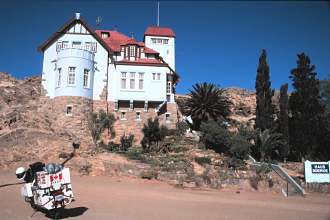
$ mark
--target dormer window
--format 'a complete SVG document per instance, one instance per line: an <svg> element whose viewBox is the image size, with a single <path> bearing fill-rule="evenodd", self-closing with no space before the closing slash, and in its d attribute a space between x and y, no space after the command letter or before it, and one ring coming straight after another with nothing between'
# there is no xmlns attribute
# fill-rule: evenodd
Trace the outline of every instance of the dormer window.
<svg viewBox="0 0 330 220"><path fill-rule="evenodd" d="M104 38L108 38L110 36L109 32L101 32L101 36L104 40Z"/></svg>
<svg viewBox="0 0 330 220"><path fill-rule="evenodd" d="M135 46L129 46L129 56L131 57L135 57Z"/></svg>

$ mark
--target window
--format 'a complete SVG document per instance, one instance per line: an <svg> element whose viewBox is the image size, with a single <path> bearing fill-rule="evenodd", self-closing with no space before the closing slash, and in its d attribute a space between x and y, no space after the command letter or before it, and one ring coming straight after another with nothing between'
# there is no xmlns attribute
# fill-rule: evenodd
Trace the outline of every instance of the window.
<svg viewBox="0 0 330 220"><path fill-rule="evenodd" d="M121 114L120 119L123 120L127 120L126 117L126 112L121 112Z"/></svg>
<svg viewBox="0 0 330 220"><path fill-rule="evenodd" d="M152 73L152 79L155 80L156 80L156 73Z"/></svg>
<svg viewBox="0 0 330 220"><path fill-rule="evenodd" d="M136 73L132 72L130 74L130 89L135 89L135 74Z"/></svg>
<svg viewBox="0 0 330 220"><path fill-rule="evenodd" d="M101 37L104 38L108 38L110 36L109 32L101 32Z"/></svg>
<svg viewBox="0 0 330 220"><path fill-rule="evenodd" d="M172 88L171 82L169 82L167 83L167 87L166 91L167 93L171 93L171 89L172 91L171 86Z"/></svg>
<svg viewBox="0 0 330 220"><path fill-rule="evenodd" d="M135 57L135 46L129 46L129 51L130 57Z"/></svg>
<svg viewBox="0 0 330 220"><path fill-rule="evenodd" d="M157 80L160 80L160 77L161 73L157 73Z"/></svg>
<svg viewBox="0 0 330 220"><path fill-rule="evenodd" d="M126 72L122 72L121 75L121 89L126 89Z"/></svg>
<svg viewBox="0 0 330 220"><path fill-rule="evenodd" d="M157 43L160 44L162 44L162 39L157 39Z"/></svg>
<svg viewBox="0 0 330 220"><path fill-rule="evenodd" d="M69 42L67 41L62 41L62 47L63 49L68 48L68 46Z"/></svg>
<svg viewBox="0 0 330 220"><path fill-rule="evenodd" d="M167 122L170 121L170 113L166 113L165 115L165 119Z"/></svg>
<svg viewBox="0 0 330 220"><path fill-rule="evenodd" d="M139 87L137 87L141 90L143 90L144 78L144 73L139 73Z"/></svg>
<svg viewBox="0 0 330 220"><path fill-rule="evenodd" d="M58 88L59 86L60 88L61 76L61 68L58 68L57 82L56 84Z"/></svg>
<svg viewBox="0 0 330 220"><path fill-rule="evenodd" d="M141 120L141 112L136 112L136 120Z"/></svg>
<svg viewBox="0 0 330 220"><path fill-rule="evenodd" d="M168 41L168 39L163 39L163 43L166 44L168 44L169 39Z"/></svg>
<svg viewBox="0 0 330 220"><path fill-rule="evenodd" d="M72 116L72 112L73 108L72 105L67 105L66 108L66 115L68 116Z"/></svg>
<svg viewBox="0 0 330 220"><path fill-rule="evenodd" d="M158 43L157 42L156 38L151 38L152 43L154 44Z"/></svg>
<svg viewBox="0 0 330 220"><path fill-rule="evenodd" d="M84 69L83 83L83 87L88 88L89 88L89 70L88 69Z"/></svg>
<svg viewBox="0 0 330 220"><path fill-rule="evenodd" d="M81 46L81 42L75 41L73 41L72 44L72 48L79 48L80 50Z"/></svg>
<svg viewBox="0 0 330 220"><path fill-rule="evenodd" d="M85 50L91 51L92 52L96 52L96 45L98 44L91 42L85 42Z"/></svg>
<svg viewBox="0 0 330 220"><path fill-rule="evenodd" d="M68 72L68 85L74 85L75 83L75 69L77 68L73 67L69 67Z"/></svg>
<svg viewBox="0 0 330 220"><path fill-rule="evenodd" d="M68 43L70 42L66 41L61 41L63 42L58 42L57 45L57 49L56 47L57 51L58 51L62 49L64 49L68 47Z"/></svg>

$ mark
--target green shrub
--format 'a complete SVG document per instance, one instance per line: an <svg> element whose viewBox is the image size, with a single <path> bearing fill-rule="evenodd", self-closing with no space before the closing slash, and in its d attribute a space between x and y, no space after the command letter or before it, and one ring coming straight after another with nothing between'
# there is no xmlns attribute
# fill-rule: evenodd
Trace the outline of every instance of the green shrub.
<svg viewBox="0 0 330 220"><path fill-rule="evenodd" d="M150 152L154 150L157 150L159 146L159 144L168 134L168 130L166 126L160 126L158 118L155 118L153 121L150 117L147 122L147 124L144 124L142 131L144 135L144 136L141 142L142 147L145 152Z"/></svg>
<svg viewBox="0 0 330 220"><path fill-rule="evenodd" d="M177 132L179 136L184 136L186 132L189 128L189 126L186 122L182 121L178 122L177 122L176 126Z"/></svg>
<svg viewBox="0 0 330 220"><path fill-rule="evenodd" d="M227 130L225 124L221 121L214 121L212 120L201 124L200 130L201 132L201 140L204 144L206 148L215 150L215 151L219 153L223 153L228 152L228 150L230 146L230 134Z"/></svg>
<svg viewBox="0 0 330 220"><path fill-rule="evenodd" d="M249 141L244 137L242 135L236 134L230 140L230 150L231 156L242 160L246 159L248 155L251 151L251 145Z"/></svg>
<svg viewBox="0 0 330 220"><path fill-rule="evenodd" d="M267 174L272 171L272 169L270 165L271 164L266 163L262 163L260 166L256 166L256 174L261 177L266 175Z"/></svg>
<svg viewBox="0 0 330 220"><path fill-rule="evenodd" d="M115 121L115 116L111 113L106 113L105 111L101 110L98 113L94 112L89 115L88 122L88 126L91 133L92 138L95 145L95 146L99 146L100 140L103 133L105 129L107 129L111 135L111 138L115 136L113 125Z"/></svg>
<svg viewBox="0 0 330 220"><path fill-rule="evenodd" d="M134 148L130 148L125 152L125 156L130 159L133 160L138 160L142 161L144 159L142 149L138 147L132 147Z"/></svg>
<svg viewBox="0 0 330 220"><path fill-rule="evenodd" d="M131 134L127 136L125 134L121 137L120 142L121 142L120 146L120 150L125 151L126 151L130 148L132 147L134 139L134 135Z"/></svg>
<svg viewBox="0 0 330 220"><path fill-rule="evenodd" d="M158 175L158 173L156 171L152 170L145 170L147 171L143 171L140 173L140 177L143 179L149 179L149 180L153 179L157 179Z"/></svg>
<svg viewBox="0 0 330 220"><path fill-rule="evenodd" d="M211 159L207 157L195 157L194 159L197 163L201 165L206 164L210 164L211 163Z"/></svg>
<svg viewBox="0 0 330 220"><path fill-rule="evenodd" d="M243 169L245 167L245 163L242 159L238 158L237 158L234 156L229 159L229 163L228 166L234 168L236 170Z"/></svg>

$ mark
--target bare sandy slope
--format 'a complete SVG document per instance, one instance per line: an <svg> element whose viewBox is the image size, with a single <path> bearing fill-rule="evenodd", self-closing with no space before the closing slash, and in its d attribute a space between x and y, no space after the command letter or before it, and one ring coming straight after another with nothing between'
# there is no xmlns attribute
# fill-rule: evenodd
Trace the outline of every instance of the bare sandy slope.
<svg viewBox="0 0 330 220"><path fill-rule="evenodd" d="M175 188L164 183L152 181L136 179L118 179L107 177L85 177L73 176L73 187L76 197L76 201L67 207L67 211L63 214L62 218L86 219L145 220L170 220L175 219L182 220L186 219L195 220L243 219L260 220L268 219L277 220L282 220L286 219L291 220L317 220L319 219L330 220L330 195L323 195L317 194L309 195L305 198L299 197L292 197L286 198L281 195L275 195L267 193L247 192L243 191L239 194L232 191L209 191L181 189ZM20 196L20 185L12 185L14 186L0 187L0 219L4 220L9 219L46 219L45 215L39 211L31 218L33 211L28 204L24 202ZM17 182L14 176L8 173L0 172L0 185L10 183Z"/></svg>

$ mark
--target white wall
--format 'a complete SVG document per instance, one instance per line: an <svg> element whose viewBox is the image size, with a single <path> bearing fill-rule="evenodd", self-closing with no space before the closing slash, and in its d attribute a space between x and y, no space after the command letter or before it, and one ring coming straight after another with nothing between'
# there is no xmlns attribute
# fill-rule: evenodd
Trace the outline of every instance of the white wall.
<svg viewBox="0 0 330 220"><path fill-rule="evenodd" d="M116 69L114 65L110 65L109 72L109 86L108 99L109 101L124 100L133 100L146 101L144 100L153 101L166 101L166 73L170 71L168 67L146 66L120 65L116 65ZM143 71L144 75L144 81L143 90L138 90L138 73ZM135 72L135 89L133 90L129 89L130 81L130 72ZM126 85L126 89L121 89L121 72L127 72ZM160 80L152 80L152 72L161 73Z"/></svg>
<svg viewBox="0 0 330 220"><path fill-rule="evenodd" d="M47 91L49 97L53 98L56 96L80 96L92 98L98 101L106 83L108 53L106 49L90 34L76 34L68 33L63 35L55 42L46 49L44 53L43 72L43 80L42 84ZM60 60L56 50L56 44L60 41L69 41L68 47L71 47L73 41L77 41L82 42L82 48L85 48L85 42L97 42L97 51L94 58L94 64L84 56L65 56L60 56ZM76 86L74 87L67 85L67 78L68 66L73 66L77 67L76 72ZM90 89L83 88L83 68L91 68L90 75ZM57 70L55 70L55 63L58 68L62 68L62 75L60 88L56 88L56 82ZM83 33L89 32L84 27L79 24L77 24L67 32L73 32L77 29ZM91 71L95 68L95 71Z"/></svg>
<svg viewBox="0 0 330 220"><path fill-rule="evenodd" d="M150 48L159 52L161 57L163 57L166 63L168 63L171 68L175 70L175 38L171 37L164 37L150 36L146 36L145 39L145 45ZM153 44L151 40L152 38L167 39L168 39L168 44Z"/></svg>

